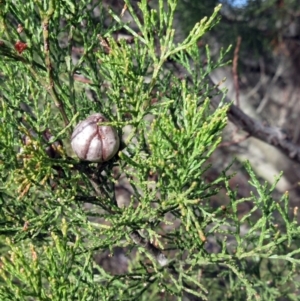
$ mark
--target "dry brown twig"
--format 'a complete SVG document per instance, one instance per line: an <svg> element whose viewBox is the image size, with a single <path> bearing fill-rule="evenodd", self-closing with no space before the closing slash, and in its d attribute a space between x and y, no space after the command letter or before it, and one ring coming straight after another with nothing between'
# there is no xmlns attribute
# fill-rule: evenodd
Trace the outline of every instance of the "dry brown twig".
<svg viewBox="0 0 300 301"><path fill-rule="evenodd" d="M227 115L230 121L234 123L240 129L246 132L251 136L277 148L285 154L292 160L296 162L300 163L300 147L293 143L285 133L282 129L265 125L259 121L254 119L250 117L246 114L239 108L233 104L229 108ZM215 107L219 106L219 100L213 97L212 102L213 106ZM230 103L231 101L226 97L224 103ZM210 84L213 84L212 80Z"/></svg>
<svg viewBox="0 0 300 301"><path fill-rule="evenodd" d="M239 36L238 35L237 42L234 52L234 55L232 69L233 77L234 81L234 85L236 94L236 104L238 107L240 106L239 101L239 83L238 70L238 65L239 53L241 42L241 37Z"/></svg>

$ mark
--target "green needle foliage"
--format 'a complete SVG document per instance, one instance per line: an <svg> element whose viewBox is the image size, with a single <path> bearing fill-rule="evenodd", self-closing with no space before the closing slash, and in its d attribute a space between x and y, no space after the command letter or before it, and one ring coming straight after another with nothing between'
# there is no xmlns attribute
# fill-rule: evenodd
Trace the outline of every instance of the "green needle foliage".
<svg viewBox="0 0 300 301"><path fill-rule="evenodd" d="M95 1L56 0L0 1L0 208L0 300L193 300L299 300L299 228L296 220L297 208L291 214L287 193L279 201L272 198L278 177L273 186L260 184L247 162L246 166L254 192L245 199L239 199L228 183L231 176L226 169L212 183L205 180L205 173L210 169L209 158L220 142L222 130L226 124L227 105L221 101L217 110L210 107L210 97L222 97L215 87L209 87L207 78L211 71L223 65L223 58L228 50L221 52L218 61L211 61L209 47L204 52L196 46L200 38L218 22L219 5L209 18L202 19L182 42L175 44L173 23L177 0L159 1L157 10L150 9L146 0L137 3L126 0L117 12ZM71 151L70 138L74 126L93 112L100 112L109 118L108 124L116 127L122 140L118 154L108 162L101 164L80 161ZM225 206L211 207L210 198L217 195L222 187L226 189L230 202ZM117 200L116 190L123 183L131 193L129 203L121 205ZM242 217L239 213L239 205L250 202L253 208ZM130 14L133 22L128 23L124 17Z"/></svg>

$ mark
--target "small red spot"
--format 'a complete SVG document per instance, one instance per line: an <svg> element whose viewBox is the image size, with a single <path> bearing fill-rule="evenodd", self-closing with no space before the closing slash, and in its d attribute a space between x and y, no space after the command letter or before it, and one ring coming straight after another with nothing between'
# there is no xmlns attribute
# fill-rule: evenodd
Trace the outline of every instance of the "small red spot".
<svg viewBox="0 0 300 301"><path fill-rule="evenodd" d="M27 48L27 44L20 41L17 41L14 46L16 51L20 54Z"/></svg>

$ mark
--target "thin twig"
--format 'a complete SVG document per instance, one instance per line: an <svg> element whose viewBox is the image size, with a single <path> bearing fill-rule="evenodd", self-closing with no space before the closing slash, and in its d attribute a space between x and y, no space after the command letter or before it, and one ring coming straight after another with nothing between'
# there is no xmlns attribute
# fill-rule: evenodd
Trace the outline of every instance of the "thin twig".
<svg viewBox="0 0 300 301"><path fill-rule="evenodd" d="M92 84L92 81L82 76L74 74L73 76L74 80L75 80L79 82L90 84Z"/></svg>
<svg viewBox="0 0 300 301"><path fill-rule="evenodd" d="M238 69L238 63L239 53L241 42L241 37L239 36L238 35L237 42L234 52L233 64L232 68L233 78L236 95L236 104L239 108L240 105L239 100L239 86Z"/></svg>

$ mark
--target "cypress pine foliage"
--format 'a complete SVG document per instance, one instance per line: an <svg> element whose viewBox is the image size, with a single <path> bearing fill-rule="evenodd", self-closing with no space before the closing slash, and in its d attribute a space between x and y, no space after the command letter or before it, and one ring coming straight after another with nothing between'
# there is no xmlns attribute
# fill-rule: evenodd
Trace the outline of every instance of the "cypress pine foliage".
<svg viewBox="0 0 300 301"><path fill-rule="evenodd" d="M300 230L297 223L297 207L290 213L288 193L279 200L271 198L279 176L272 187L260 184L248 163L244 164L249 174L253 192L248 198L240 199L227 183L231 176L226 169L212 182L205 181L204 173L211 168L207 161L220 142L220 135L226 123L227 104L221 102L217 109L210 108L210 97L223 97L215 88L208 85L207 77L211 71L223 64L224 50L217 61L211 60L208 46L205 53L200 53L197 44L200 38L218 22L218 5L212 15L196 24L186 39L178 44L174 43L173 19L177 0L160 1L157 10L150 9L146 0L134 6L127 0L118 13L97 2L82 0L64 0L36 1L30 0L20 2L0 1L0 121L0 300L275 300L298 300L299 238ZM100 112L109 118L108 124L116 127L122 140L119 152L112 160L103 164L80 161L73 153L70 146L71 133L76 124L93 112ZM222 186L226 188L230 204L213 209L209 199L217 194ZM129 204L121 205L116 196L116 189L122 180L131 192ZM253 201L253 209L241 217L238 211L238 205ZM131 13L137 31L123 19L126 13ZM179 76L169 67L174 62L187 76ZM121 265L118 254L125 266L120 269L107 266L106 261ZM120 38L120 33L127 33L130 37Z"/></svg>

